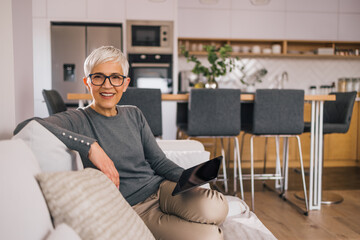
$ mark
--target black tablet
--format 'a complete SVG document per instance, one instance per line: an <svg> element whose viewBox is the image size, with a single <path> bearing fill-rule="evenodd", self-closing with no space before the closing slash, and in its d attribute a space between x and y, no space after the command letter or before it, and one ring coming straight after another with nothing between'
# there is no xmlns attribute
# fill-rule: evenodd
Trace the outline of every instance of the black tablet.
<svg viewBox="0 0 360 240"><path fill-rule="evenodd" d="M219 156L195 166L188 169L184 170L172 193L173 196L187 191L196 187L212 181L216 180L218 175L221 162L223 157Z"/></svg>

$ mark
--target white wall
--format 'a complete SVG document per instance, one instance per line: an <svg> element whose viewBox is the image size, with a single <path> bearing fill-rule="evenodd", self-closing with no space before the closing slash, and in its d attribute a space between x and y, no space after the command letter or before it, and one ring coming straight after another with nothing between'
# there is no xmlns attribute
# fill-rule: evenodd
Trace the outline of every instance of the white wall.
<svg viewBox="0 0 360 240"><path fill-rule="evenodd" d="M2 35L0 49L1 54L0 63L0 70L2 74L1 83L0 107L2 113L0 119L0 139L10 138L15 127L19 122L33 116L33 79L32 42L32 21L31 2L24 0L2 0L0 4L0 31Z"/></svg>
<svg viewBox="0 0 360 240"><path fill-rule="evenodd" d="M14 75L14 63L13 40L12 17L12 11L11 0L2 0L0 3L0 31L2 35L1 39L0 50L1 54L0 63L0 70L2 74L1 84L2 90L0 96L0 106L1 112L0 123L0 139L5 139L10 137L12 129L14 129L15 125L15 98Z"/></svg>

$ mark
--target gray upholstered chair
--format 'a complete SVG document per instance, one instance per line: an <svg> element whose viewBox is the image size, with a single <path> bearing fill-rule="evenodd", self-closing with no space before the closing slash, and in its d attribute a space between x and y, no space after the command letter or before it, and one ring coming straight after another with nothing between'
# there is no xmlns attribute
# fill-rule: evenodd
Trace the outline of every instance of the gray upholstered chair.
<svg viewBox="0 0 360 240"><path fill-rule="evenodd" d="M44 99L50 116L56 113L66 111L67 109L67 107L62 98L60 94L55 90L45 90L45 88L42 92Z"/></svg>
<svg viewBox="0 0 360 240"><path fill-rule="evenodd" d="M356 98L357 92L337 92L333 93L329 93L336 95L336 101L327 101L324 103L323 124L323 134L341 133L345 133L349 130L353 109L354 103ZM322 204L331 204L340 203L343 201L343 197L337 194L333 193L322 193ZM304 132L310 132L311 128L311 122L305 122ZM303 199L303 196L299 197Z"/></svg>
<svg viewBox="0 0 360 240"><path fill-rule="evenodd" d="M243 189L242 184L239 145L237 137L240 132L240 89L191 89L190 94L188 108L188 118L187 123L183 122L177 126L189 137L220 138L221 146L221 151L223 158L222 166L223 172L225 193L228 191L226 168L226 160L223 140L224 138L233 139L234 143L234 175L236 176L236 170L238 170L240 184L241 196L243 199Z"/></svg>
<svg viewBox="0 0 360 240"><path fill-rule="evenodd" d="M244 179L251 179L251 206L254 211L254 180L277 180L275 185L280 191L280 196L285 198L284 194L286 190L286 186L288 167L288 155L289 137L295 137L298 143L302 181L305 198L305 204L306 210L305 215L308 211L308 207L305 178L300 139L298 135L302 133L304 128L303 112L304 110L304 90L289 90L267 89L258 89L255 94L255 99L253 104L248 104L248 113L242 111L242 115L246 114L253 115L247 117L247 121L242 129L246 133L252 134L250 139L251 167L251 171L250 175L243 175ZM268 174L265 172L266 168L264 163L264 174L254 174L254 154L253 139L256 137L275 137L276 145L276 165L275 174ZM282 167L280 161L279 147L280 137L283 138L284 150L284 155Z"/></svg>
<svg viewBox="0 0 360 240"><path fill-rule="evenodd" d="M161 95L161 90L159 89L141 88L129 87L123 95L121 99L118 104L121 105L135 105L141 110L145 117L155 137L162 137L162 118Z"/></svg>

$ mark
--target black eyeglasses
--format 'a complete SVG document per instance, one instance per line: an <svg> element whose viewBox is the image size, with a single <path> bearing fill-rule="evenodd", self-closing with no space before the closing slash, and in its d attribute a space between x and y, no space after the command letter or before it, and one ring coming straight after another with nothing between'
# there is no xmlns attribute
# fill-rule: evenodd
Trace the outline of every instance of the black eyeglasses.
<svg viewBox="0 0 360 240"><path fill-rule="evenodd" d="M109 80L111 85L115 87L119 87L120 86L124 83L124 79L128 77L125 76L120 74L113 74L109 76L106 75L102 73L96 73L94 74L89 74L89 78L90 78L92 84L96 86L102 86L105 82L108 77Z"/></svg>

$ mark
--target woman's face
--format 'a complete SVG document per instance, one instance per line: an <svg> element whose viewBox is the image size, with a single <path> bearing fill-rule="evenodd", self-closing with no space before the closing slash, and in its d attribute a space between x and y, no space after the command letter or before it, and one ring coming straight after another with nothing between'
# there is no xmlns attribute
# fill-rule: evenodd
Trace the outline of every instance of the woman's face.
<svg viewBox="0 0 360 240"><path fill-rule="evenodd" d="M120 100L122 96L123 92L125 92L130 82L130 78L124 79L124 83L118 87L114 87L110 82L108 78L105 80L104 84L100 86L96 86L92 84L89 78L84 78L83 80L88 89L92 96L93 100L92 104L90 106L97 112L105 116L114 116L117 114L116 105ZM105 74L103 75L110 76L115 74L119 74L123 75L123 71L121 65L118 63L111 62L108 62L97 65L92 69L91 74L98 73Z"/></svg>

